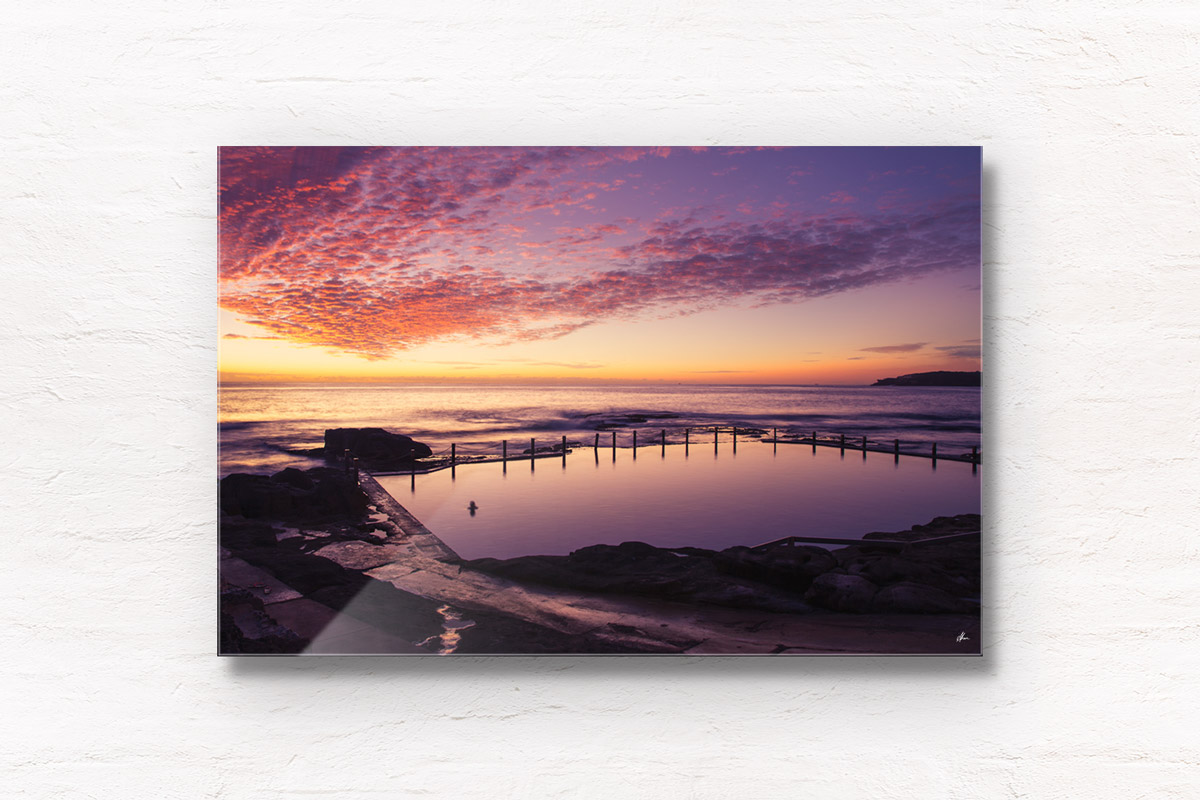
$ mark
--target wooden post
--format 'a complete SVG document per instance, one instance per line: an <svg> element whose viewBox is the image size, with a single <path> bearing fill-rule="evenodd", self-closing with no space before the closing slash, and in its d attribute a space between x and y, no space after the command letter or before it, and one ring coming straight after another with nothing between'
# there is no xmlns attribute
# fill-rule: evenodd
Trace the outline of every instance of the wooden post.
<svg viewBox="0 0 1200 800"><path fill-rule="evenodd" d="M689 444L690 432L690 428L685 428L685 446L686 448Z"/></svg>
<svg viewBox="0 0 1200 800"><path fill-rule="evenodd" d="M817 433L813 430L811 439L812 443L812 451L815 455L817 444Z"/></svg>
<svg viewBox="0 0 1200 800"><path fill-rule="evenodd" d="M567 450L567 443L566 436L562 436L561 442L562 448L563 453L565 454Z"/></svg>
<svg viewBox="0 0 1200 800"><path fill-rule="evenodd" d="M862 446L863 460L865 461L867 453L867 437L863 435L862 440Z"/></svg>
<svg viewBox="0 0 1200 800"><path fill-rule="evenodd" d="M666 441L665 438L665 429L660 432L661 436L661 443L664 448L665 446Z"/></svg>
<svg viewBox="0 0 1200 800"><path fill-rule="evenodd" d="M718 429L715 425L713 429L714 431L714 445L717 445L718 441Z"/></svg>
<svg viewBox="0 0 1200 800"><path fill-rule="evenodd" d="M935 441L932 445L932 458L935 462L937 458L937 444Z"/></svg>
<svg viewBox="0 0 1200 800"><path fill-rule="evenodd" d="M844 454L845 444L845 435L843 432L840 436L840 448Z"/></svg>
<svg viewBox="0 0 1200 800"><path fill-rule="evenodd" d="M632 439L632 445L634 454L636 457L637 441L637 431L634 429Z"/></svg>
<svg viewBox="0 0 1200 800"><path fill-rule="evenodd" d="M502 461L507 462L507 440L502 440Z"/></svg>
<svg viewBox="0 0 1200 800"><path fill-rule="evenodd" d="M599 441L599 434L598 431L595 435L594 445L594 449L598 449Z"/></svg>
<svg viewBox="0 0 1200 800"><path fill-rule="evenodd" d="M777 444L778 439L777 438L777 429L773 427L773 434L772 441Z"/></svg>
<svg viewBox="0 0 1200 800"><path fill-rule="evenodd" d="M536 458L536 450L535 439L531 437L530 442L530 452L531 472L534 471Z"/></svg>
<svg viewBox="0 0 1200 800"><path fill-rule="evenodd" d="M979 447L975 446L972 447L971 456L972 463L977 463L978 459L977 452Z"/></svg>
<svg viewBox="0 0 1200 800"><path fill-rule="evenodd" d="M897 459L899 455L899 440L895 438L894 443L894 455Z"/></svg>
<svg viewBox="0 0 1200 800"><path fill-rule="evenodd" d="M456 460L456 444L452 443L451 448L451 463L453 464Z"/></svg>

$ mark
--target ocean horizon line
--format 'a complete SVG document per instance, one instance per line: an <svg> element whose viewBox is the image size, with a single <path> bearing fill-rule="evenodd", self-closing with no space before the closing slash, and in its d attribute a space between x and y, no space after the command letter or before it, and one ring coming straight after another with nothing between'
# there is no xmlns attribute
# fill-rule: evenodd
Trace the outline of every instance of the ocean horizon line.
<svg viewBox="0 0 1200 800"><path fill-rule="evenodd" d="M381 380L338 380L330 379L308 380L270 380L220 379L218 387L239 388L251 388L259 386L336 387L340 388L365 387L373 388L388 387L445 388L465 387L474 388L486 387L507 388L605 388L678 387L763 388L823 388L844 389L865 388L980 389L976 386L926 386L878 387L872 384L852 383L746 383L639 381L570 381L562 380L509 382L493 381Z"/></svg>

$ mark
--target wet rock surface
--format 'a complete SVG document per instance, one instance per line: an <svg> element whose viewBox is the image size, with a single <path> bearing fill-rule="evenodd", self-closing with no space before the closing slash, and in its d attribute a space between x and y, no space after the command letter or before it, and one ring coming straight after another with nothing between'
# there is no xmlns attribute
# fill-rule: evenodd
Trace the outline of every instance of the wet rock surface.
<svg viewBox="0 0 1200 800"><path fill-rule="evenodd" d="M359 571L345 568L314 553L332 541L362 541L363 533L357 526L348 524L326 524L322 529L308 532L324 536L303 536L277 540L279 529L265 522L232 518L222 518L221 544L234 556L268 573L309 600L404 640L416 641L424 638L441 624L437 609L440 604L396 589L391 584L373 579ZM310 642L304 640L294 652L302 651ZM222 594L222 610L226 611L226 596ZM263 611L269 616L273 608L268 604ZM223 625L222 642L226 640L226 631ZM231 652L261 652L242 649Z"/></svg>
<svg viewBox="0 0 1200 800"><path fill-rule="evenodd" d="M278 623L266 614L262 601L244 588L224 586L220 595L220 653L282 654L302 652L310 641Z"/></svg>

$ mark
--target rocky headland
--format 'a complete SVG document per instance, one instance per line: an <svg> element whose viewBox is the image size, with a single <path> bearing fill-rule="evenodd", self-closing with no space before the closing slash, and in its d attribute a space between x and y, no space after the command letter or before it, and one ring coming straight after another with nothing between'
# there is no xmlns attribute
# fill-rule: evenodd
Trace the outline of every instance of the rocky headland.
<svg viewBox="0 0 1200 800"><path fill-rule="evenodd" d="M896 377L877 380L872 386L902 386L915 387L919 386L938 387L976 387L981 386L981 372L934 371L930 372L907 374Z"/></svg>

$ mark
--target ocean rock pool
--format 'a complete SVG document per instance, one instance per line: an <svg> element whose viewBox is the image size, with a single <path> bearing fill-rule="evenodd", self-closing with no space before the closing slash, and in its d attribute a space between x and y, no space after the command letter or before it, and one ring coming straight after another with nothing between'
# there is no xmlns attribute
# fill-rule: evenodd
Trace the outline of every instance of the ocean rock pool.
<svg viewBox="0 0 1200 800"><path fill-rule="evenodd" d="M639 541L660 547L691 546L718 550L737 545L755 545L792 535L858 538L866 532L903 530L941 516L980 512L980 472L967 463L902 456L897 463L890 454L801 445L748 441L733 449L729 443L655 446L636 449L578 448L561 457L466 464L424 475L378 476L378 481L390 494L463 558L563 555L584 546Z"/></svg>

